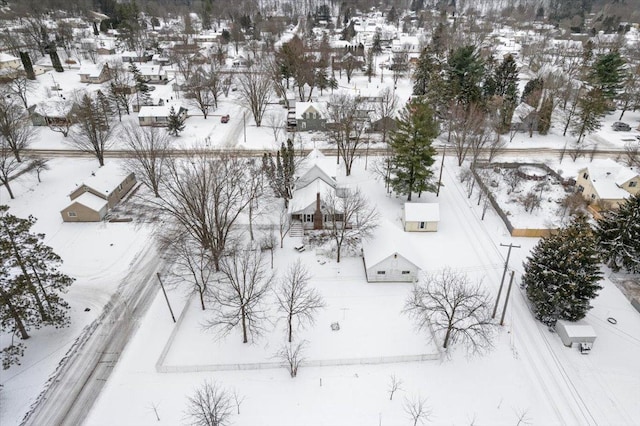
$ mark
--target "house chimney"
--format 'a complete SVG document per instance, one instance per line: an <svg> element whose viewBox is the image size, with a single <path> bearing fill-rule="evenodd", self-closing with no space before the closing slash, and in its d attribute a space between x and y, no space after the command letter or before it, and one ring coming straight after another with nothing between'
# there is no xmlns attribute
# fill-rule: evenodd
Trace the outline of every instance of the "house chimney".
<svg viewBox="0 0 640 426"><path fill-rule="evenodd" d="M321 209L321 205L320 194L321 193L317 192L316 204L316 208L314 214L314 222L313 229L315 230L319 230L323 229L323 215Z"/></svg>

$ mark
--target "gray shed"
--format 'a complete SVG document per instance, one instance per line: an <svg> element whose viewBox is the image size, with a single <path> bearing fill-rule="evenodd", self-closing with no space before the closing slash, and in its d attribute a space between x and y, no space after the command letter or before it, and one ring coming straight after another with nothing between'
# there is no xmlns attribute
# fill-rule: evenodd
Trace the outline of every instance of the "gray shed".
<svg viewBox="0 0 640 426"><path fill-rule="evenodd" d="M555 326L556 331L565 346L570 347L575 343L579 344L582 352L587 352L589 351L597 336L593 328L589 325L581 321L573 322L558 320Z"/></svg>

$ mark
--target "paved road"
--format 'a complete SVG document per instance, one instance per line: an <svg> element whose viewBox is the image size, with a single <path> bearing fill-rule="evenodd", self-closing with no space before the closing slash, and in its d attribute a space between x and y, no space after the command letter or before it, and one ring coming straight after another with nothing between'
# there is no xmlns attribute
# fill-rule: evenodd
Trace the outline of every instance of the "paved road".
<svg viewBox="0 0 640 426"><path fill-rule="evenodd" d="M74 351L64 359L55 377L39 397L32 409L25 417L21 425L28 426L39 426L78 425L82 423L106 382L127 342L138 326L138 320L144 316L159 288L155 274L161 266L155 245L151 244L140 253L132 265L130 271L121 283L118 290L112 297L101 316L85 329L79 338Z"/></svg>

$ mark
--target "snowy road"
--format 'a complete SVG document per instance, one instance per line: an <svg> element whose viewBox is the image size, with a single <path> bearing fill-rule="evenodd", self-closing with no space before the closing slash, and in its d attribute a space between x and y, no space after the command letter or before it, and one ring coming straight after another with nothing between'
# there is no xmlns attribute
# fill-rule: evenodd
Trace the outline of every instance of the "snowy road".
<svg viewBox="0 0 640 426"><path fill-rule="evenodd" d="M149 244L138 256L127 275L122 281L117 291L106 306L102 315L84 330L78 341L82 343L65 359L55 378L40 396L21 424L26 426L55 425L76 425L81 424L107 380L123 349L134 332L153 298L159 289L155 274L160 266L155 245Z"/></svg>
<svg viewBox="0 0 640 426"><path fill-rule="evenodd" d="M529 370L529 374L556 413L561 424L592 425L598 424L589 410L578 390L559 361L548 340L549 334L542 325L534 321L528 307L524 294L515 283L511 293L509 307L511 313L505 326L510 327L514 342L514 357L522 356ZM451 198L455 201L455 213L473 244L474 251L488 265L495 262L496 257L500 258L504 265L505 255L497 249L500 243L509 243L512 238L508 236L501 240L496 240L496 236L489 233L483 221L472 210L475 204L476 194L468 199L461 186L454 184L448 186L455 188L456 196ZM489 282L484 284L492 285L496 295L502 272L488 269L486 273ZM499 315L504 302L506 292L507 276L502 294ZM445 168L449 181L456 179L450 168ZM511 267L516 266L512 262Z"/></svg>

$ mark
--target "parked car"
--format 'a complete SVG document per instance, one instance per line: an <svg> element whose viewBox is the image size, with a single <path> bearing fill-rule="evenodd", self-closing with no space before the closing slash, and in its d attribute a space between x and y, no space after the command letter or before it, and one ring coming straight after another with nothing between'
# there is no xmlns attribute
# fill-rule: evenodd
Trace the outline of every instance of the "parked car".
<svg viewBox="0 0 640 426"><path fill-rule="evenodd" d="M222 122L220 123L228 123L230 118L231 117L227 114L222 116L220 121Z"/></svg>
<svg viewBox="0 0 640 426"><path fill-rule="evenodd" d="M614 123L613 123L612 127L614 131L630 131L631 129L631 127L627 124L623 122L616 122Z"/></svg>

